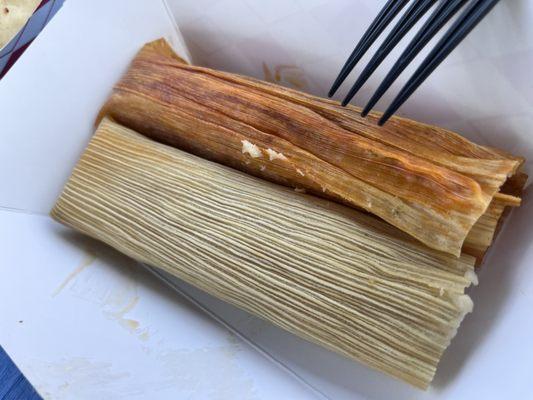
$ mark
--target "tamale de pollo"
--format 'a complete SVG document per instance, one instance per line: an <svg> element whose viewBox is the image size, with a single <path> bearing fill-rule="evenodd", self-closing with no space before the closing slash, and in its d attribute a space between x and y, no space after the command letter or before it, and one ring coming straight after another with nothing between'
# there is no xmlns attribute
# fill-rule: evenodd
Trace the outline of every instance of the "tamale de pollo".
<svg viewBox="0 0 533 400"><path fill-rule="evenodd" d="M156 142L108 120L104 119L73 172L52 212L56 220L103 241L135 259L162 269L220 298L236 305L304 338L422 388L427 387L435 373L438 362L472 303L464 291L476 278L473 268L475 259L467 255L457 257L427 248L390 225L371 216L326 200L293 191Z"/></svg>
<svg viewBox="0 0 533 400"><path fill-rule="evenodd" d="M174 55L164 41L157 41L142 48L123 78L116 86L101 115L109 115L122 124L152 138L265 179L363 209L381 218L432 248L458 256L473 227L488 210L495 196L510 176L516 174L522 163L521 159L470 142L453 133L398 118L392 120L389 128L383 129L354 116L355 112L343 109L331 102L255 80L188 65ZM465 247L477 247L476 254L482 254L493 238L487 233L482 243L477 239Z"/></svg>

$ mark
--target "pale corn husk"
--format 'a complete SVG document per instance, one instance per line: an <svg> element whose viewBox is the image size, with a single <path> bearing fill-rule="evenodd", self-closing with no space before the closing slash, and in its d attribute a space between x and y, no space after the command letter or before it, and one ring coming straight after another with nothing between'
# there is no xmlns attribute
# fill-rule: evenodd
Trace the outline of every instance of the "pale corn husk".
<svg viewBox="0 0 533 400"><path fill-rule="evenodd" d="M388 224L355 210L318 198L298 193L153 141L115 123L104 119L72 174L51 214L58 221L105 242L135 259L162 269L220 298L257 315L297 335L419 387L426 388L434 376L438 362L472 303L464 291L475 279L474 258L466 255L457 257L429 249Z"/></svg>

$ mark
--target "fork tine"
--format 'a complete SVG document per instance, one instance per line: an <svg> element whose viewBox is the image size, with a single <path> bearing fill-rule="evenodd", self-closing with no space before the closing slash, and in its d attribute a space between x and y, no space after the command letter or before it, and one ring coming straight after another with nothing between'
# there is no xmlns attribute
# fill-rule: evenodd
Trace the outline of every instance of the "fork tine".
<svg viewBox="0 0 533 400"><path fill-rule="evenodd" d="M398 109L409 97L442 62L460 43L491 10L500 0L475 0L465 11L453 25L439 42L435 48L423 62L401 91L396 98L383 115L379 121L379 125L383 125Z"/></svg>
<svg viewBox="0 0 533 400"><path fill-rule="evenodd" d="M382 32L407 3L410 0L389 0L367 30L346 62L340 72L333 84L328 94L329 97L332 97L356 65Z"/></svg>
<svg viewBox="0 0 533 400"><path fill-rule="evenodd" d="M394 65L365 107L361 114L365 118L375 105L405 69L416 57L420 52L429 42L464 5L469 0L446 0L441 3L410 43Z"/></svg>
<svg viewBox="0 0 533 400"><path fill-rule="evenodd" d="M405 35L431 7L437 0L415 0L390 33L374 55L352 87L348 94L342 103L343 106L347 105L352 99L368 79L393 49L401 40Z"/></svg>

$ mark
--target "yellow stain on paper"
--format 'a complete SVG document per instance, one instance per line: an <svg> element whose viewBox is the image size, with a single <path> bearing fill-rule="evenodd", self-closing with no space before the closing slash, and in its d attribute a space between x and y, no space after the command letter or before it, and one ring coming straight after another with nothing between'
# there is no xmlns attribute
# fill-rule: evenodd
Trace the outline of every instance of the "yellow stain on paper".
<svg viewBox="0 0 533 400"><path fill-rule="evenodd" d="M53 292L52 297L56 296L70 283L83 271L88 267L96 260L96 256L90 252L86 252L82 260L79 265L75 268Z"/></svg>
<svg viewBox="0 0 533 400"><path fill-rule="evenodd" d="M123 308L117 311L105 311L106 315L111 319L117 321L120 325L131 333L135 333L135 332L140 326L140 322L136 320L125 318L125 315L133 309L137 304L140 296L136 295L130 299L130 300ZM108 303L103 305L109 305Z"/></svg>
<svg viewBox="0 0 533 400"><path fill-rule="evenodd" d="M305 72L300 67L293 65L279 65L274 67L273 72L265 62L262 63L264 79L269 82L279 84L285 85L291 87L295 89L302 90L306 89L309 85L305 76Z"/></svg>
<svg viewBox="0 0 533 400"><path fill-rule="evenodd" d="M97 257L92 251L85 251L85 255L80 262L75 268L52 293L52 297L55 297L62 292L65 288L69 288L77 297L99 304L102 312L108 319L115 321L123 328L130 333L134 335L144 342L148 341L152 335L147 327L141 327L141 322L131 318L125 316L134 309L140 300L137 290L137 286L135 280L131 274L130 270L126 270L126 279L117 283L115 279L106 281L106 285L99 285L92 279L90 287L86 284L79 286L74 284L85 270L94 263Z"/></svg>

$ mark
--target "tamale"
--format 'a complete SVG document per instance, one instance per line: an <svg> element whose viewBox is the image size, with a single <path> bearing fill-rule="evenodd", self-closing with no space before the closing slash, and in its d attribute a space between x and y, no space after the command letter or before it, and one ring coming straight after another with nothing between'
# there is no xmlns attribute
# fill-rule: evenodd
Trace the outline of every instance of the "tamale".
<svg viewBox="0 0 533 400"><path fill-rule="evenodd" d="M108 120L104 119L75 168L51 214L58 221L104 242L140 261L162 269L222 299L240 307L306 339L422 388L426 388L434 376L438 362L472 303L464 291L476 278L473 268L475 259L467 254L458 257L428 248L392 226L369 215L314 196L305 195L159 143Z"/></svg>
<svg viewBox="0 0 533 400"><path fill-rule="evenodd" d="M516 161L521 166L524 162L523 158L514 156L498 149L476 144L448 130L397 117L392 118L385 127L380 127L376 124L382 114L372 112L367 119L360 119L360 109L351 105L344 107L333 101L316 97L294 90L278 86L267 82L203 68L196 68L203 72L242 85L251 90L259 87L268 93L274 94L290 101L295 101L308 107L322 116L333 121L349 131L393 146L476 178L480 184L489 186L492 194L503 180L505 182L500 191L516 197L510 201L501 202L497 199L492 201L484 215L475 223L465 239L462 251L477 257L477 265L481 265L486 252L495 239L498 229L502 223L506 207L518 207L520 203L520 196L528 178L526 174L515 169ZM177 56L165 41L159 40L146 45L146 49L169 55ZM511 169L516 172L507 179L501 174ZM326 195L326 197L354 206L340 198Z"/></svg>
<svg viewBox="0 0 533 400"><path fill-rule="evenodd" d="M393 118L388 128L374 127L372 121L356 117L352 109L345 110L332 102L248 78L188 65L175 57L166 42L158 41L147 45L140 51L125 75L117 85L101 113L149 137L257 176L364 210L381 218L432 248L458 256L471 230L488 209L495 195L506 181L519 170L523 160L486 147L476 145L453 133L399 118ZM246 150L251 147L259 152L254 155Z"/></svg>

